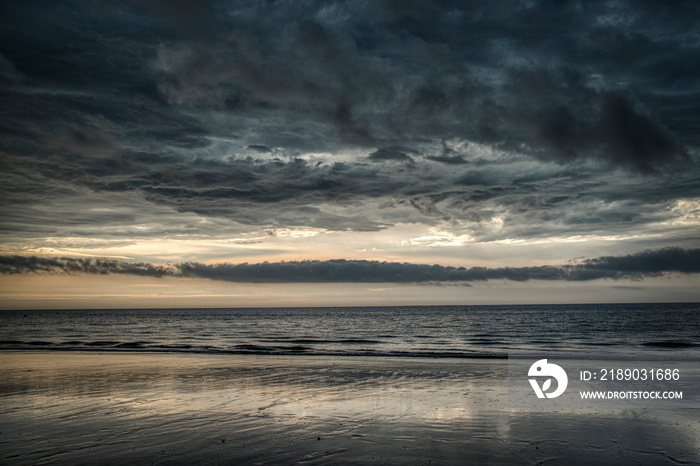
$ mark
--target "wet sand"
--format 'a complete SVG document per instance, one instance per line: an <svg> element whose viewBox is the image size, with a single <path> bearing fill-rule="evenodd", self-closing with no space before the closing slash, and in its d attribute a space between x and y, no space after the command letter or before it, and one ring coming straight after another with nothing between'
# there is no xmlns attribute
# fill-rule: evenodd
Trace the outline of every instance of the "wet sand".
<svg viewBox="0 0 700 466"><path fill-rule="evenodd" d="M598 412L537 412L509 409L506 360L422 359L129 353L29 352L0 352L0 462L6 464L519 464L700 464L700 410L609 410Z"/></svg>

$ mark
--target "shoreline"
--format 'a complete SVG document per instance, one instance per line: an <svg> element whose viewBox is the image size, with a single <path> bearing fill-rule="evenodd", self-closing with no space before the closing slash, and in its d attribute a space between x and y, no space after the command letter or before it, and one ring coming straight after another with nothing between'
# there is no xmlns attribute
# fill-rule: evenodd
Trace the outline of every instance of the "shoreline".
<svg viewBox="0 0 700 466"><path fill-rule="evenodd" d="M506 360L494 359L319 357L180 353L41 351L0 351L0 458L14 464L96 462L107 464L278 463L346 464L351 463L406 464L461 464L467 462L524 464L565 461L570 464L635 462L648 463L697 462L700 458L698 410L630 410L594 413L563 412L545 413L509 409Z"/></svg>

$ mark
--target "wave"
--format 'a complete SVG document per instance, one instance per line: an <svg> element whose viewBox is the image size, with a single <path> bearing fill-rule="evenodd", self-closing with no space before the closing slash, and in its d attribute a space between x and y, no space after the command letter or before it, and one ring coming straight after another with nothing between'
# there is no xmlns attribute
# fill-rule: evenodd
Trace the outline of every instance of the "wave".
<svg viewBox="0 0 700 466"><path fill-rule="evenodd" d="M667 356L670 350L677 356L691 356L697 354L700 344L693 338L668 339L614 340L556 342L548 338L516 339L477 337L465 338L459 341L446 339L418 340L413 335L402 340L388 340L365 338L324 338L281 336L238 339L205 339L185 338L166 340L118 339L110 336L88 339L67 338L63 339L31 338L23 339L9 338L0 340L0 351L47 350L74 351L147 352L219 353L228 354L283 355L293 356L308 355L328 356L458 358L507 358L509 352L558 352L589 353L596 350L602 353L612 352L642 352L644 356Z"/></svg>
<svg viewBox="0 0 700 466"><path fill-rule="evenodd" d="M660 341L651 341L642 343L643 346L674 349L681 348L691 348L699 346L698 344L686 341L664 340Z"/></svg>
<svg viewBox="0 0 700 466"><path fill-rule="evenodd" d="M377 340L356 338L338 339L327 339L305 338L264 338L260 340L271 342L282 342L306 344L380 344L384 342Z"/></svg>
<svg viewBox="0 0 700 466"><path fill-rule="evenodd" d="M501 340L497 340L485 338L473 338L468 340L467 340L470 344L477 345L506 345L507 343Z"/></svg>
<svg viewBox="0 0 700 466"><path fill-rule="evenodd" d="M346 349L316 347L296 344L292 345L263 345L248 343L239 344L229 347L201 346L185 344L158 344L150 342L84 341L66 341L60 342L5 340L0 342L0 350L44 350L77 351L124 352L154 352L228 354L286 355L291 356L305 355L312 356L319 356L394 357L425 358L466 358L507 359L507 353L494 351L474 351L455 349L451 348L446 350L423 349L407 350L389 350L359 349L351 345ZM329 342L343 342L343 340L330 340Z"/></svg>

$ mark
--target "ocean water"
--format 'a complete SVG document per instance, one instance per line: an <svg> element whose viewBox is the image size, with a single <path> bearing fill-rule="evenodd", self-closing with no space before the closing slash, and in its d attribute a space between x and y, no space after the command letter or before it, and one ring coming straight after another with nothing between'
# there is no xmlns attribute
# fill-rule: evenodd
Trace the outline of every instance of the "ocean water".
<svg viewBox="0 0 700 466"><path fill-rule="evenodd" d="M599 304L577 305L475 306L459 306L235 309L147 309L0 311L0 349L27 350L190 352L254 354L465 358L504 358L513 352L621 353L649 357L669 355L700 358L700 303L678 303L674 304Z"/></svg>

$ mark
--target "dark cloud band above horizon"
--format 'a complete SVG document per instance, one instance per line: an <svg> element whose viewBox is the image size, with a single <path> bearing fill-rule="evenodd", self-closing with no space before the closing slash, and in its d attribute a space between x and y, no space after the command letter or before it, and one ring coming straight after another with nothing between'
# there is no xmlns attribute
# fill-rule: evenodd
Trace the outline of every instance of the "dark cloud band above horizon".
<svg viewBox="0 0 700 466"><path fill-rule="evenodd" d="M587 281L601 279L619 279L638 280L648 277L656 277L669 273L693 274L700 273L700 249L686 249L672 247L656 250L648 250L624 256L607 256L582 260L563 265L489 268L485 267L461 267L361 260L319 260L231 264L205 264L194 262L161 265L138 262L137 263L107 259L0 255L0 274L85 274L102 275L117 274L159 278L166 277L207 279L243 283L463 283L493 280L505 280L522 282L532 280L555 281Z"/></svg>

